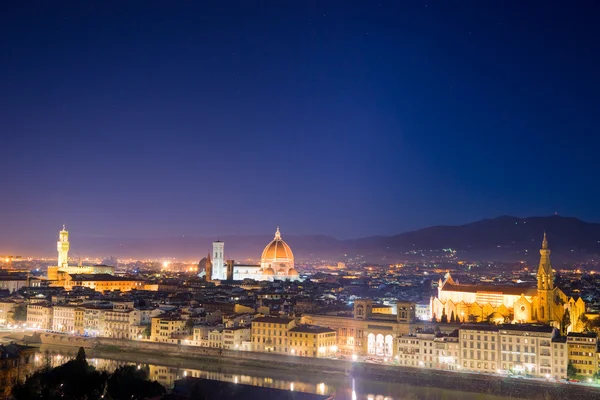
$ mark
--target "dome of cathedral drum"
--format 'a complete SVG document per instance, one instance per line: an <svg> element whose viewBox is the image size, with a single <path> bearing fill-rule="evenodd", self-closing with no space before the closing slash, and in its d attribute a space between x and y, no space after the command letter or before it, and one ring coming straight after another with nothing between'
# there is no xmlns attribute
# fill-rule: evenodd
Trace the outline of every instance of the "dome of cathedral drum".
<svg viewBox="0 0 600 400"><path fill-rule="evenodd" d="M263 275L275 275L281 279L298 278L298 273L294 268L294 257L291 248L282 240L279 228L277 228L274 239L267 245L262 253L261 260L261 268L263 272Z"/></svg>

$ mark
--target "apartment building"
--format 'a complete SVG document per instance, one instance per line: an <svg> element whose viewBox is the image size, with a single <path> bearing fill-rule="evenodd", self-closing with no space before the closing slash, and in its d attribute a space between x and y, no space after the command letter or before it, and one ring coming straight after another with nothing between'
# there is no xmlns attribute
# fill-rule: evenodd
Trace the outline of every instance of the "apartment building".
<svg viewBox="0 0 600 400"><path fill-rule="evenodd" d="M499 337L501 344L501 355L499 368L503 371L508 371L530 375L537 377L549 377L553 375L554 367L554 363L560 370L560 358L553 358L552 347L553 341L558 335L558 331L554 328L548 325L529 325L507 324L499 326ZM567 368L564 364L563 368Z"/></svg>
<svg viewBox="0 0 600 400"><path fill-rule="evenodd" d="M461 368L464 370L485 373L496 373L498 369L498 360L499 342L498 327L493 325L474 325L464 325L460 327L459 338L461 357Z"/></svg>
<svg viewBox="0 0 600 400"><path fill-rule="evenodd" d="M567 377L567 371L569 359L568 352L568 347L566 337L557 337L552 340L553 360L553 370L550 375L556 379L563 379Z"/></svg>
<svg viewBox="0 0 600 400"><path fill-rule="evenodd" d="M221 327L217 327L210 330L209 329L208 336L208 347L215 348L223 348L223 328Z"/></svg>
<svg viewBox="0 0 600 400"><path fill-rule="evenodd" d="M27 326L32 328L46 330L52 330L53 312L53 307L46 303L35 303L27 305Z"/></svg>
<svg viewBox="0 0 600 400"><path fill-rule="evenodd" d="M576 333L570 332L567 336L568 357L570 362L576 369L578 375L584 378L592 378L596 374L598 370L597 353L598 339L595 332L581 333Z"/></svg>
<svg viewBox="0 0 600 400"><path fill-rule="evenodd" d="M222 346L224 349L237 350L241 350L246 348L245 344L251 340L251 328L247 327L239 326L237 327L229 327L223 329L223 342Z"/></svg>
<svg viewBox="0 0 600 400"><path fill-rule="evenodd" d="M257 317L252 322L252 345L253 351L262 352L273 352L283 354L288 354L288 331L295 326L295 319L287 317Z"/></svg>
<svg viewBox="0 0 600 400"><path fill-rule="evenodd" d="M460 365L464 370L485 373L519 374L542 378L548 378L553 377L557 379L566 377L567 361L566 347L561 341L557 330L549 325L524 324L480 325L474 324L461 326L459 336L461 353Z"/></svg>
<svg viewBox="0 0 600 400"><path fill-rule="evenodd" d="M337 335L336 330L324 327L312 325L300 325L289 329L287 341L289 354L298 356L311 357L328 357L336 354L338 349L337 346ZM284 335L284 351L285 347L286 339Z"/></svg>
<svg viewBox="0 0 600 400"><path fill-rule="evenodd" d="M53 308L53 313L52 330L57 332L61 332L73 334L75 333L75 322L76 306L70 305L54 305Z"/></svg>
<svg viewBox="0 0 600 400"><path fill-rule="evenodd" d="M459 368L459 359L460 361L458 330L453 333L446 335L440 332L436 333L432 332L419 332L415 334L402 336L398 339L396 359L399 365L408 366L447 370L454 370Z"/></svg>
<svg viewBox="0 0 600 400"><path fill-rule="evenodd" d="M186 332L186 320L180 318L175 316L162 315L151 318L151 333L150 340L157 342L170 342L173 336L179 334Z"/></svg>
<svg viewBox="0 0 600 400"><path fill-rule="evenodd" d="M14 310L16 306L15 302L11 300L4 300L0 302L0 325L6 325L14 323L13 316Z"/></svg>
<svg viewBox="0 0 600 400"><path fill-rule="evenodd" d="M107 307L91 306L86 306L84 309L83 321L84 333L85 335L94 337L101 336L104 318L104 313L107 309Z"/></svg>

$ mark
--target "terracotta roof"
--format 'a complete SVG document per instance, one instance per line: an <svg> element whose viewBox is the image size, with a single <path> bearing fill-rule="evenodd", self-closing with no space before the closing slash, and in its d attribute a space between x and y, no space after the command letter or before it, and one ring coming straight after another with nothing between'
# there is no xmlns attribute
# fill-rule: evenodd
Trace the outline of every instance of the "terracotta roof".
<svg viewBox="0 0 600 400"><path fill-rule="evenodd" d="M142 279L130 277L121 277L115 276L108 274L72 274L71 277L73 281L139 281Z"/></svg>
<svg viewBox="0 0 600 400"><path fill-rule="evenodd" d="M470 293L495 293L513 295L517 295L525 294L523 295L533 296L537 295L537 288L533 287L517 286L501 286L479 285L455 285L448 283L441 288L442 291L467 292Z"/></svg>
<svg viewBox="0 0 600 400"><path fill-rule="evenodd" d="M290 329L290 332L309 333L319 334L322 333L333 333L337 332L333 329L325 327L313 325L301 325Z"/></svg>
<svg viewBox="0 0 600 400"><path fill-rule="evenodd" d="M285 317L259 317L254 319L253 318L252 322L267 323L284 324L288 324L294 320L293 318Z"/></svg>

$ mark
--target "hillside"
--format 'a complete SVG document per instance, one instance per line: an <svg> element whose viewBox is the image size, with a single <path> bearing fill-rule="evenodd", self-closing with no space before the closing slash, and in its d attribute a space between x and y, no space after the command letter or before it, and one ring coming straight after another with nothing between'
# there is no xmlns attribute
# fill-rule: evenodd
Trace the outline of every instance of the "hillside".
<svg viewBox="0 0 600 400"><path fill-rule="evenodd" d="M390 236L376 236L342 241L325 235L284 235L286 240L299 260L318 259L341 260L348 256L361 255L371 262L390 262L420 259L420 253L450 248L457 250L461 259L503 260L508 261L537 258L543 232L547 232L554 259L574 261L600 254L600 224L585 222L575 218L557 216L522 218L503 216L492 219L487 219L459 226L436 226ZM77 247L82 254L114 255L118 257L170 257L199 259L209 252L212 238L187 236L140 240L115 239L111 241L77 238ZM232 235L220 237L225 243L226 256L239 260L248 258L259 259L263 248L272 239L272 235Z"/></svg>

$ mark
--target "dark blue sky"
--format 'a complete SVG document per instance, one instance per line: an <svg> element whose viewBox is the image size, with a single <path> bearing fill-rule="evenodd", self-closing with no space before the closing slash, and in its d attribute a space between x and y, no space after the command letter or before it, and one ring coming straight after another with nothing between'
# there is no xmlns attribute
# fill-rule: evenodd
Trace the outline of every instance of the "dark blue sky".
<svg viewBox="0 0 600 400"><path fill-rule="evenodd" d="M51 243L62 222L81 235L144 237L272 232L278 223L284 233L327 233L341 238L394 233L435 224L454 224L505 214L525 216L555 213L600 221L598 173L600 102L600 8L592 2L384 1L264 1L210 1L180 2L152 1L80 2L4 1L0 6L0 129L2 133L0 223L0 250L38 235Z"/></svg>

